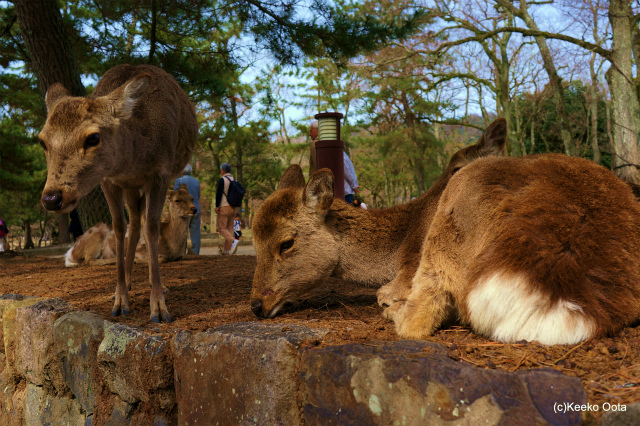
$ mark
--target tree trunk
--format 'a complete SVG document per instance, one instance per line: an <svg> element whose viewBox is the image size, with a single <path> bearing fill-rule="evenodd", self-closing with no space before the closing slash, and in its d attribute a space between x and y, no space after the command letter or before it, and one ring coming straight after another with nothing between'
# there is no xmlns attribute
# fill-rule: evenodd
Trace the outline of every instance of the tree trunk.
<svg viewBox="0 0 640 426"><path fill-rule="evenodd" d="M152 0L151 7L152 5L152 10L150 36L150 42L149 40L150 45L147 63L152 65L154 62L154 58L156 47L157 38L156 40L157 18L157 7L156 0Z"/></svg>
<svg viewBox="0 0 640 426"><path fill-rule="evenodd" d="M530 138L531 142L530 155L533 155L535 151L535 120L531 120Z"/></svg>
<svg viewBox="0 0 640 426"><path fill-rule="evenodd" d="M534 38L539 49L543 60L543 66L549 77L549 84L551 85L554 103L560 124L561 134L561 138L563 142L565 154L573 156L578 155L577 149L572 140L568 125L569 121L564 99L564 91L561 78L557 73L551 53L544 37L539 36ZM520 0L520 7L518 16L524 20L529 29L539 31L537 25L528 12L526 0Z"/></svg>
<svg viewBox="0 0 640 426"><path fill-rule="evenodd" d="M35 248L34 241L33 243L31 232L31 223L28 219L24 221L25 230L25 234L24 249L31 249Z"/></svg>
<svg viewBox="0 0 640 426"><path fill-rule="evenodd" d="M595 62L596 54L592 53L590 62L591 84L589 88L589 103L591 123L591 144L593 155L593 161L600 165L601 162L601 154L598 142L598 103L597 76L595 72Z"/></svg>
<svg viewBox="0 0 640 426"><path fill-rule="evenodd" d="M239 126L237 108L237 102L235 96L231 96L231 112L234 124L234 129L236 137L235 143L236 153L236 169L235 178L241 183L243 183L243 154L244 144L243 135L240 134L240 130Z"/></svg>
<svg viewBox="0 0 640 426"><path fill-rule="evenodd" d="M611 59L612 64L606 74L611 94L611 119L614 148L613 169L617 176L626 181L636 184L640 184L636 167L640 162L638 155L638 134L640 130L640 107L636 93L632 70L633 61L632 54L631 24L632 14L630 0L611 0L608 12L613 34L612 52Z"/></svg>
<svg viewBox="0 0 640 426"><path fill-rule="evenodd" d="M15 0L14 4L20 28L29 57L28 63L37 78L38 87L44 97L49 86L57 82L62 84L75 96L85 96L86 92L82 82L72 54L71 42L67 34L57 0ZM96 216L105 217L110 217L108 206L100 188L98 186L98 194L86 208L100 211ZM59 243L68 243L72 241L68 231L69 223L68 214L58 215ZM88 200L82 199L79 205L84 206Z"/></svg>
<svg viewBox="0 0 640 426"><path fill-rule="evenodd" d="M81 80L72 54L71 45L64 26L58 2L54 0L15 0L14 4L20 29L29 57L29 65L37 77L37 85L44 99L48 87L57 82L62 83L74 96L85 96L86 92ZM58 215L60 237L58 242L67 243L71 241L68 231L68 214Z"/></svg>
<svg viewBox="0 0 640 426"><path fill-rule="evenodd" d="M15 0L14 4L21 33L28 53L30 65L37 77L39 90L44 95L49 86L57 82L62 83L74 96L84 96L86 93L83 85L72 54L71 45L66 32L57 0Z"/></svg>

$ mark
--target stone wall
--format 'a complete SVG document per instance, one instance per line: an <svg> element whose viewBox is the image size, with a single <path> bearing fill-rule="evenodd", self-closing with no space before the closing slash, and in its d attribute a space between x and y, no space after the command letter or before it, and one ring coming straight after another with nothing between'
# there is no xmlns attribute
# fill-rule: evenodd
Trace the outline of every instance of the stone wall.
<svg viewBox="0 0 640 426"><path fill-rule="evenodd" d="M1 332L3 344L0 348L0 425L115 425L185 425L466 425L576 425L583 421L579 414L554 413L553 403L563 401L586 403L586 397L579 380L548 369L530 370L516 373L479 369L449 358L444 347L423 341L411 341L361 345L321 346L322 339L329 332L295 325L247 323L226 325L198 333L180 331L172 335L150 335L137 328L107 321L92 313L75 311L63 300L4 295L0 297Z"/></svg>

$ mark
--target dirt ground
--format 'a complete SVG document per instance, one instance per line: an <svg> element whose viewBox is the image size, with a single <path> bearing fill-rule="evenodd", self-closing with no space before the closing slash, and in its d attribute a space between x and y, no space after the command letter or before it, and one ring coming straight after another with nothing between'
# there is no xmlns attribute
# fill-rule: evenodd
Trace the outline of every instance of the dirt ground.
<svg viewBox="0 0 640 426"><path fill-rule="evenodd" d="M115 265L65 268L61 258L11 256L0 253L0 293L4 293L63 298L78 309L94 312L109 320L140 327L150 333L171 333L178 329L201 331L223 324L258 320L250 310L249 298L256 261L254 256L188 256L181 261L161 265L162 282L171 290L166 299L173 322L168 324L149 323L148 275L147 266L138 264L134 267L133 288L130 293L132 313L123 317L111 317L112 297L115 285ZM640 326L625 329L612 338L593 339L578 345L546 347L533 342L503 344L478 336L466 328L456 327L439 331L427 340L447 345L450 358L484 368L510 371L542 367L548 367L581 379L591 404L627 404L640 401ZM362 287L330 277L320 291L276 318L262 321L266 323L292 323L333 330L321 344L328 345L352 342L373 345L398 339L392 323L380 317L381 309L376 302L375 289Z"/></svg>

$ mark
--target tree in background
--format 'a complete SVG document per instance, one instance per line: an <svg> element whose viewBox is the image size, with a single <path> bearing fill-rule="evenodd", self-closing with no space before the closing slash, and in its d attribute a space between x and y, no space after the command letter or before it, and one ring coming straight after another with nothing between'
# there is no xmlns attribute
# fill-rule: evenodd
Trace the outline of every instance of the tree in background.
<svg viewBox="0 0 640 426"><path fill-rule="evenodd" d="M75 95L85 95L81 76L93 82L108 69L121 62L155 64L172 73L202 110L211 105L221 113L210 112L202 115L222 120L222 124L209 126L200 138L200 145L214 147L216 142L223 142L211 158L219 158L220 151L231 150L240 180L247 176L264 177L261 173L245 173L245 164L256 164L257 155L269 135L261 119L243 121L241 110L252 95L239 84L238 78L257 56L265 54L266 48L277 61L293 65L308 55L321 54L341 62L390 38L402 37L412 31L417 14L402 16L392 27L374 17L335 7L331 2L316 0L311 3L312 16L299 13L301 6L296 2L275 3L266 1L142 0L134 2L118 0L76 0L60 4L55 0L17 0L0 4L0 50L4 76L19 73L27 76L31 86L37 83L41 96L53 82L61 82ZM37 107L25 106L40 116L40 121L24 133L28 138L23 144L37 146L36 132L41 127L45 112L41 99ZM29 176L42 176L43 161L22 161L23 169ZM12 203L18 203L18 193L6 187ZM24 149L24 153L42 158L41 152ZM60 237L68 237L68 233L61 228ZM5 115L14 116L11 109ZM351 43L342 43L347 37Z"/></svg>

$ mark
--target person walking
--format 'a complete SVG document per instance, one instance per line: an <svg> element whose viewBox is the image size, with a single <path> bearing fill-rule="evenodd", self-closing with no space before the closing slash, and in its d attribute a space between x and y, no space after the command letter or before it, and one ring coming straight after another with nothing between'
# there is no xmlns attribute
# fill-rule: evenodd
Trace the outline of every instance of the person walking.
<svg viewBox="0 0 640 426"><path fill-rule="evenodd" d="M236 212L236 208L231 206L227 200L227 195L229 190L230 182L235 180L231 174L231 165L224 162L221 166L221 176L218 181L216 193L216 206L215 210L217 215L217 225L218 231L225 239L224 245L221 249L221 254L226 255L231 254L234 239L234 219Z"/></svg>
<svg viewBox="0 0 640 426"><path fill-rule="evenodd" d="M190 238L192 243L192 249L195 255L199 255L201 243L200 228L201 223L200 212L201 212L199 200L200 196L200 184L198 180L192 176L192 168L190 164L187 164L182 172L182 176L175 181L174 186L174 191L177 191L183 183L186 185L189 193L193 198L193 202L198 211L191 219L189 227Z"/></svg>
<svg viewBox="0 0 640 426"><path fill-rule="evenodd" d="M357 193L360 188L357 178L356 174L355 169L349 157L346 152L343 152L344 164L344 185L345 201L350 204L353 204L354 194Z"/></svg>

